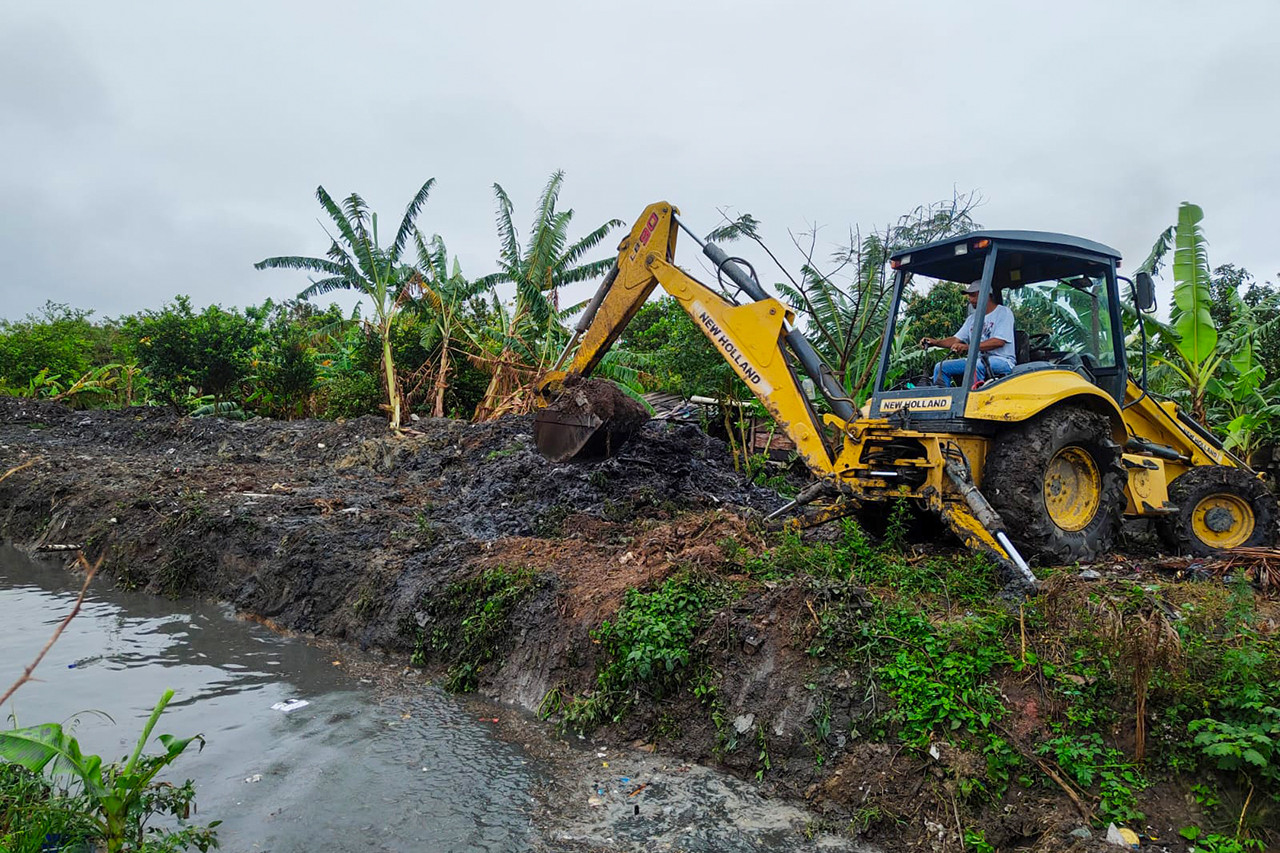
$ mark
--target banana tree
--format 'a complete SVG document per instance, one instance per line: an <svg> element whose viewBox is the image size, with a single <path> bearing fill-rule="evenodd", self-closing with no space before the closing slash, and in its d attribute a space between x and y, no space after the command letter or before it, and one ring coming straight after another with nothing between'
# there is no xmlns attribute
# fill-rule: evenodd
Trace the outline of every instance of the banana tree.
<svg viewBox="0 0 1280 853"><path fill-rule="evenodd" d="M412 283L413 293L412 310L418 315L421 326L420 343L428 350L439 348L438 362L434 365L433 417L444 417L444 401L452 368L451 355L465 335L466 305L489 288L482 280L470 281L466 279L456 258L450 262L444 240L436 234L428 242L420 233L416 233L417 271Z"/></svg>
<svg viewBox="0 0 1280 853"><path fill-rule="evenodd" d="M558 171L552 175L539 200L528 243L522 249L512 217L514 206L504 189L498 183L493 186L498 203L499 270L476 281L485 290L504 284L515 284L515 306L508 312L494 296L500 328L477 338L487 338L488 348L474 354L473 361L490 372L491 381L475 413L478 420L489 419L505 413L526 411L532 403L531 382L548 367L558 353L558 347L566 338L558 296L559 287L603 276L613 262L613 257L583 262L584 256L599 244L621 221L613 218L571 244L568 235L574 211L556 209L565 173ZM496 337L499 342L496 348L491 347Z"/></svg>
<svg viewBox="0 0 1280 853"><path fill-rule="evenodd" d="M0 759L20 765L34 772L48 771L55 774L69 774L75 778L88 802L95 830L109 853L130 849L142 849L147 820L166 804L178 812L190 804L185 800L167 799L154 779L157 774L174 761L194 742L203 748L204 738L199 735L180 739L164 733L157 738L164 750L164 754L144 755L144 749L161 714L175 692L167 689L152 712L129 758L123 764L104 764L101 756L83 753L77 740L66 732L60 724L46 724L0 731ZM203 850L216 845L210 833L187 833L193 839L208 839L198 847ZM209 824L210 830L220 822Z"/></svg>
<svg viewBox="0 0 1280 853"><path fill-rule="evenodd" d="M1155 355L1154 360L1170 369L1186 384L1192 416L1203 425L1207 425L1206 397L1212 382L1227 360L1228 354L1218 350L1218 332L1210 312L1210 274L1207 256L1207 244L1200 225L1204 213L1199 206L1185 202L1179 207L1178 220L1174 230L1174 250L1173 271L1175 280L1171 313L1172 339L1165 337L1164 353Z"/></svg>
<svg viewBox="0 0 1280 853"><path fill-rule="evenodd" d="M1226 350L1231 374L1229 378L1216 376L1210 380L1206 389L1211 404L1210 411L1215 422L1224 424L1225 446L1247 458L1262 444L1274 435L1276 419L1280 414L1280 404L1275 403L1280 394L1280 382L1272 382L1266 386L1266 372L1258 356L1256 340L1277 325L1279 318L1258 325L1252 308L1246 305L1235 290L1228 290L1225 296L1232 321L1222 335L1224 343L1219 349Z"/></svg>
<svg viewBox="0 0 1280 853"><path fill-rule="evenodd" d="M325 258L294 256L271 257L254 265L257 270L270 268L304 270L323 275L299 294L299 299L307 300L340 289L356 291L370 300L374 310L374 320L368 324L377 331L381 341L383 378L392 429L399 430L401 425L401 395L391 345L391 331L408 295L404 290L416 273L412 265L403 263L401 258L416 227L416 219L435 182L434 177L424 183L408 204L391 246L383 248L379 241L377 217L358 194L353 193L339 206L320 185L315 195L338 230L338 237L330 236L331 244Z"/></svg>

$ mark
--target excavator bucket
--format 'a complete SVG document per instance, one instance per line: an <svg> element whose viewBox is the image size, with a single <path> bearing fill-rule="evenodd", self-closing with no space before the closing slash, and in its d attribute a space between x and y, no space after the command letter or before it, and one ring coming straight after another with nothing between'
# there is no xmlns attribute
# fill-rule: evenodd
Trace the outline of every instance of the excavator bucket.
<svg viewBox="0 0 1280 853"><path fill-rule="evenodd" d="M594 413L572 413L548 408L540 411L535 419L534 434L536 444L541 454L554 462L565 462L577 457L590 443L604 421Z"/></svg>
<svg viewBox="0 0 1280 853"><path fill-rule="evenodd" d="M565 462L576 459L601 458L611 456L649 419L649 413L643 405L634 400L610 382L571 376L565 380L561 393L536 416L534 428L535 443L542 454L553 462Z"/></svg>

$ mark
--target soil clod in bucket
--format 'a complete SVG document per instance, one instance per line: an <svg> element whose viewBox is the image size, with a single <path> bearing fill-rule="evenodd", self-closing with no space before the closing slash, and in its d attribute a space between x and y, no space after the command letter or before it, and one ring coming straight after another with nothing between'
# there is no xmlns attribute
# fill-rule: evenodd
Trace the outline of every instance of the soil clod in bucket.
<svg viewBox="0 0 1280 853"><path fill-rule="evenodd" d="M615 454L627 440L649 420L649 414L645 407L609 381L570 376L564 380L561 392L535 419L534 432L537 447L544 456L555 462L609 457Z"/></svg>

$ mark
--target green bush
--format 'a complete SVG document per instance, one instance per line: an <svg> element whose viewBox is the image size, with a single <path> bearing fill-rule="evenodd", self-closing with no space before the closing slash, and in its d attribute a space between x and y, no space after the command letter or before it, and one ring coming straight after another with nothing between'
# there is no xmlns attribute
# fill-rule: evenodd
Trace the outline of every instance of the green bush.
<svg viewBox="0 0 1280 853"><path fill-rule="evenodd" d="M31 315L20 321L0 320L0 393L22 393L43 373L42 385L52 376L65 387L92 369L97 359L108 360L111 331L90 322L91 311L73 309L66 305L48 302L40 313Z"/></svg>
<svg viewBox="0 0 1280 853"><path fill-rule="evenodd" d="M193 310L188 297L180 296L158 311L149 311L130 319L127 326L137 343L138 362L147 373L156 392L165 402L184 410L192 397L211 395L217 403L238 396L240 383L250 375L252 364L251 348L256 344L259 332L254 320L233 310L229 311L211 305L198 315Z"/></svg>
<svg viewBox="0 0 1280 853"><path fill-rule="evenodd" d="M184 825L172 829L147 826L154 817L165 815L185 821L193 811L195 792L190 780L180 786L154 781L157 774L176 760L192 742L205 743L200 735L181 739L166 734L156 737L165 751L160 754L143 754L153 729L174 693L168 689L154 708L130 757L118 763L105 764L100 756L83 753L76 739L68 734L59 723L0 731L0 758L10 764L0 766L0 809L15 829L18 849L42 850L49 827L62 836L61 844L69 848L80 842L100 842L109 853L128 851L177 851L194 847L202 852L217 847L216 820L206 827ZM69 774L75 787L70 792L40 785L40 778L33 775L45 771ZM66 814L74 810L81 816L71 821ZM25 768L29 773L13 770L10 765Z"/></svg>
<svg viewBox="0 0 1280 853"><path fill-rule="evenodd" d="M329 418L348 418L379 413L383 397L378 378L362 370L355 369L333 375L321 384L320 405L322 416Z"/></svg>
<svg viewBox="0 0 1280 853"><path fill-rule="evenodd" d="M305 415L318 381L319 369L314 351L309 342L310 334L297 326L281 323L272 325L262 349L261 361L256 365L259 379L255 405L270 414L292 418Z"/></svg>
<svg viewBox="0 0 1280 853"><path fill-rule="evenodd" d="M1194 736L1194 743L1201 748L1205 757L1220 770L1242 773L1247 777L1256 778L1262 787L1274 793L1280 793L1280 708L1254 701L1227 711L1229 719L1201 718L1190 723L1189 730Z"/></svg>
<svg viewBox="0 0 1280 853"><path fill-rule="evenodd" d="M629 589L614 621L605 620L593 634L608 657L608 663L598 672L596 689L588 695L571 701L565 709L566 724L585 730L607 721L618 721L629 708L635 688L643 685L647 694L655 698L671 695L689 683L695 670L693 642L711 605L718 597L715 590L704 580L687 573L669 579L649 593Z"/></svg>
<svg viewBox="0 0 1280 853"><path fill-rule="evenodd" d="M56 788L41 775L15 763L0 763L0 849L9 853L39 853L45 849L45 838L51 836L66 839L85 839L93 835L94 825L88 814L88 804L86 800L69 792L64 788Z"/></svg>
<svg viewBox="0 0 1280 853"><path fill-rule="evenodd" d="M484 666L494 660L506 635L510 632L510 616L513 609L537 584L537 575L529 568L511 569L499 567L486 570L472 578L450 584L441 595L431 595L421 603L431 632L419 628L416 632L414 664L423 665L430 652L447 660L445 687L451 692L469 692L476 689Z"/></svg>

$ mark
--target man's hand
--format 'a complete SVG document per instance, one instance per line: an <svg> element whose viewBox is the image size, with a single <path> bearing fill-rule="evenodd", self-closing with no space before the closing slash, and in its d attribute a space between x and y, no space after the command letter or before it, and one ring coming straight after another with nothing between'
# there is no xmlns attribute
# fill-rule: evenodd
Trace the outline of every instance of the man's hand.
<svg viewBox="0 0 1280 853"><path fill-rule="evenodd" d="M961 342L957 342L951 345L950 350L955 353L964 353L968 351L968 347L965 343Z"/></svg>
<svg viewBox="0 0 1280 853"><path fill-rule="evenodd" d="M934 339L927 337L922 337L919 342L920 349L927 349L935 345Z"/></svg>

